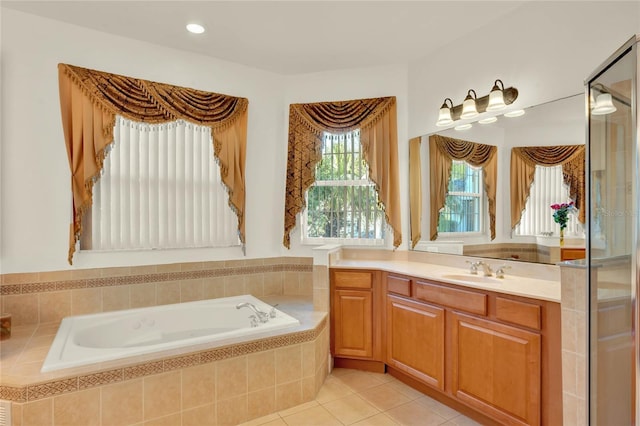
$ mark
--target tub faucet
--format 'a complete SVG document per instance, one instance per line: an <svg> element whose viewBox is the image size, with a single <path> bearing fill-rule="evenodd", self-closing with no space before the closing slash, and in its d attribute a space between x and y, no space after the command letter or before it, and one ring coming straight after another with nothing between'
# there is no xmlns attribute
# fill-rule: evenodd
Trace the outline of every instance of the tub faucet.
<svg viewBox="0 0 640 426"><path fill-rule="evenodd" d="M240 309L244 307L250 308L250 309L254 311L257 316L258 319L261 323L265 323L269 321L269 314L262 311L257 308L254 304L248 302L244 302L236 305L236 309Z"/></svg>

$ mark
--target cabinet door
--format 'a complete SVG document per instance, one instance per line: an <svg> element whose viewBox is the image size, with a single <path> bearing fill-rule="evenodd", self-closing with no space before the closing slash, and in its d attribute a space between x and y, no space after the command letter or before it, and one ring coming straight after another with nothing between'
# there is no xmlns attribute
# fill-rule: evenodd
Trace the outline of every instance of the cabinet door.
<svg viewBox="0 0 640 426"><path fill-rule="evenodd" d="M444 309L387 295L387 364L409 374L438 389L444 390Z"/></svg>
<svg viewBox="0 0 640 426"><path fill-rule="evenodd" d="M455 397L504 424L515 425L540 425L541 359L541 338L539 334L458 313L452 312L452 392Z"/></svg>
<svg viewBox="0 0 640 426"><path fill-rule="evenodd" d="M370 358L373 356L373 319L372 312L373 300L371 291L348 290L334 289L333 307L334 345L334 355L351 356Z"/></svg>

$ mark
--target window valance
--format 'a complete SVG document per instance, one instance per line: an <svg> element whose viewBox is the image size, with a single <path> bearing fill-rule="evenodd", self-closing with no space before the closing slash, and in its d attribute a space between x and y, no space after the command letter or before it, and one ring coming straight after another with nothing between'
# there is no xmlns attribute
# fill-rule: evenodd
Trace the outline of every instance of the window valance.
<svg viewBox="0 0 640 426"><path fill-rule="evenodd" d="M430 240L436 240L438 233L437 231L440 211L444 208L451 174L452 160L464 161L475 167L483 167L484 188L488 197L491 240L495 239L497 164L497 147L433 134L429 139L430 165Z"/></svg>
<svg viewBox="0 0 640 426"><path fill-rule="evenodd" d="M569 186L569 195L574 201L579 211L578 219L581 223L585 223L585 149L584 145L563 145L559 146L548 146L516 147L512 149L510 170L511 180L511 230L519 223L529 195L534 176L536 165L551 167L552 166L562 165L564 182Z"/></svg>
<svg viewBox="0 0 640 426"><path fill-rule="evenodd" d="M229 193L229 204L237 215L240 241L245 242L244 221L245 197L245 167L248 99L230 96L133 78L59 63L59 88L63 129L71 171L73 203L73 218L70 231L68 260L71 265L76 243L82 233L82 216L91 205L93 185L99 177L109 146L112 142L116 114L131 120L150 123L174 121L179 119L211 127L214 144L214 154L220 165L222 180Z"/></svg>
<svg viewBox="0 0 640 426"><path fill-rule="evenodd" d="M315 167L321 159L322 132L341 133L359 129L363 155L369 167L369 177L376 187L379 201L383 208L386 220L394 234L394 247L399 246L402 240L398 172L396 101L395 96L347 101L298 104L290 105L287 167L283 243L285 247L290 248L290 233L296 224L296 216L305 208L305 193L315 180Z"/></svg>

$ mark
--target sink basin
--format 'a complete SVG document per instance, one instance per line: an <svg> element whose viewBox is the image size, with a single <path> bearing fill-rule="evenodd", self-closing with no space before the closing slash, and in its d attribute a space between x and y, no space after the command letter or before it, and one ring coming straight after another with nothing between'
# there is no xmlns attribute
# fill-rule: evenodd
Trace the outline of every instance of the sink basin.
<svg viewBox="0 0 640 426"><path fill-rule="evenodd" d="M503 282L503 279L498 279L494 277L486 277L481 275L461 274L443 274L442 278L460 281L472 282L477 283L499 283Z"/></svg>

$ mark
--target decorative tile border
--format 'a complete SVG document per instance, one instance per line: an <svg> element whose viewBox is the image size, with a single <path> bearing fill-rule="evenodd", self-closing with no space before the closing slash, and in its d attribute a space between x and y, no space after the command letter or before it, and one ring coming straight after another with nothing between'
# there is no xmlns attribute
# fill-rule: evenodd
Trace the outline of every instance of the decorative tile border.
<svg viewBox="0 0 640 426"><path fill-rule="evenodd" d="M178 369L190 367L271 349L303 343L317 339L326 327L327 321L326 315L314 329L261 339L170 358L104 371L42 383L35 384L22 387L0 386L0 399L17 402L24 402L37 400L79 390L83 390L108 384L161 373Z"/></svg>
<svg viewBox="0 0 640 426"><path fill-rule="evenodd" d="M239 267L226 267L201 270L161 273L143 274L137 275L133 274L124 276L57 281L37 282L18 284L0 284L0 295L13 295L38 293L77 289L153 283L171 281L176 281L254 274L262 274L272 272L313 272L313 264L293 264L283 263L270 265L255 265Z"/></svg>

